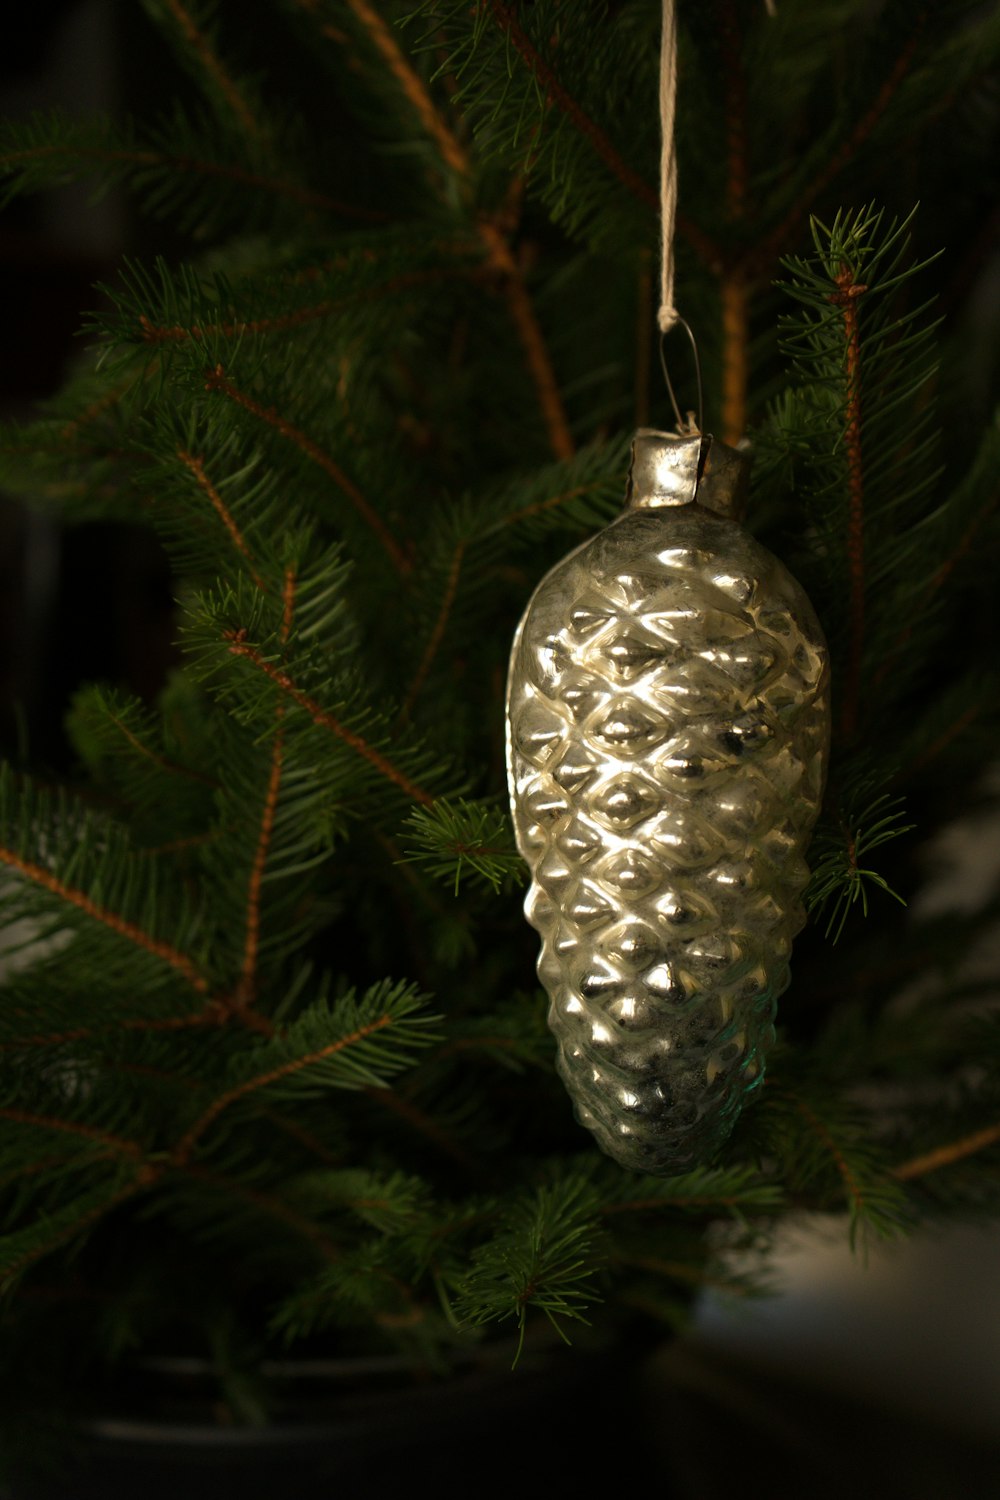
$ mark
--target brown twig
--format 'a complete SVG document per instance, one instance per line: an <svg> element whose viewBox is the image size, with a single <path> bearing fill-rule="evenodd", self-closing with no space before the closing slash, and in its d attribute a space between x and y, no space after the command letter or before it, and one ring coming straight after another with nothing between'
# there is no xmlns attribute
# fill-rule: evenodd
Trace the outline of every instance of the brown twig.
<svg viewBox="0 0 1000 1500"><path fill-rule="evenodd" d="M228 1193L249 1203L265 1214L287 1225L319 1248L324 1258L331 1263L340 1259L340 1253L332 1241L310 1220L279 1198L248 1186L231 1178L207 1169L199 1164L176 1160L173 1165L187 1175L213 1189Z"/></svg>
<svg viewBox="0 0 1000 1500"><path fill-rule="evenodd" d="M257 649L247 644L243 632L228 630L224 637L231 642L229 649L234 655L242 656L267 675L285 694L306 711L317 725L328 730L367 760L384 776L405 792L408 797L426 806L432 805L434 801L432 795L412 781L388 759L359 735L349 729L295 684L288 674L267 661Z"/></svg>
<svg viewBox="0 0 1000 1500"><path fill-rule="evenodd" d="M549 353L521 272L506 237L494 222L480 218L475 228L487 255L489 267L498 277L539 398L551 449L557 458L569 458L575 449ZM438 109L425 84L402 51L390 27L369 0L346 0L436 147L444 164L468 187L472 180L472 164L468 153ZM335 28L325 24L320 27L323 34L340 43L342 36ZM316 10L315 0L297 0L306 11Z"/></svg>
<svg viewBox="0 0 1000 1500"><path fill-rule="evenodd" d="M900 1165L894 1169L892 1175L902 1181L911 1181L943 1168L1000 1142L1000 1123L975 1132L956 1141L937 1148Z"/></svg>
<svg viewBox="0 0 1000 1500"><path fill-rule="evenodd" d="M368 1088L365 1092L375 1102L389 1109L400 1117L448 1156L465 1167L473 1166L472 1158L460 1147L429 1117L396 1090Z"/></svg>
<svg viewBox="0 0 1000 1500"><path fill-rule="evenodd" d="M587 141L616 178L634 197L658 214L660 205L657 191L634 171L615 148L607 136L562 85L552 68L534 45L520 24L512 6L501 0L487 0L488 7L548 101L560 110Z"/></svg>
<svg viewBox="0 0 1000 1500"><path fill-rule="evenodd" d="M309 1152L329 1166L337 1166L341 1164L341 1159L328 1149L320 1139L297 1122L289 1119L275 1111L267 1109L261 1111L262 1117L266 1119L277 1129L295 1140Z"/></svg>
<svg viewBox="0 0 1000 1500"><path fill-rule="evenodd" d="M568 503L572 500L600 488L605 481L598 480L560 493L543 501L535 502L509 514L493 529L500 529L517 523L528 517L540 514Z"/></svg>
<svg viewBox="0 0 1000 1500"><path fill-rule="evenodd" d="M852 270L845 265L837 274L838 291L829 299L842 309L845 346L845 441L848 469L849 504L847 546L850 579L849 600L850 639L846 677L842 695L841 728L845 737L850 738L856 730L865 622L864 490L861 438L862 426L861 401L861 365L858 302L868 287L855 283Z"/></svg>
<svg viewBox="0 0 1000 1500"><path fill-rule="evenodd" d="M200 783L213 787L219 785L215 779L181 764L154 750L147 745L125 724L121 718L109 710L105 710L107 718L120 732L134 750L166 772L187 777Z"/></svg>
<svg viewBox="0 0 1000 1500"><path fill-rule="evenodd" d="M133 384L132 376L128 376L114 385L95 399L74 418L65 423L60 432L60 436L67 441L74 437L80 428L87 425L116 403Z"/></svg>
<svg viewBox="0 0 1000 1500"><path fill-rule="evenodd" d="M459 177L469 177L470 165L467 153L434 104L422 81L405 57L385 20L367 0L346 0L347 4L361 23L427 132L433 140L442 159Z"/></svg>
<svg viewBox="0 0 1000 1500"><path fill-rule="evenodd" d="M506 240L497 228L487 220L479 223L480 234L486 249L491 269L499 274L507 305L532 378L545 423L550 448L557 459L567 460L573 457L575 448L550 356L520 269Z"/></svg>
<svg viewBox="0 0 1000 1500"><path fill-rule="evenodd" d="M176 455L193 476L196 483L207 497L224 525L234 545L244 559L258 589L265 592L265 585L254 564L250 549L231 512L226 505L220 493L207 476L202 458L191 454L179 446Z"/></svg>
<svg viewBox="0 0 1000 1500"><path fill-rule="evenodd" d="M384 523L357 486L323 448L300 429L279 414L274 406L267 407L229 380L222 365L218 364L205 374L205 386L207 390L221 393L275 430L284 438L293 444L330 477L350 502L355 510L377 537L398 572L404 574L410 571L410 562Z"/></svg>
<svg viewBox="0 0 1000 1500"><path fill-rule="evenodd" d="M724 441L734 445L742 438L746 428L749 369L749 300L750 284L743 268L736 262L726 265L722 273L720 291L722 338L722 423ZM738 19L733 0L726 0L720 26L724 81L725 123L727 165L725 195L727 219L737 225L745 215L748 177L746 116L747 112L746 83L743 71Z"/></svg>
<svg viewBox="0 0 1000 1500"><path fill-rule="evenodd" d="M207 993L208 987L207 980L198 971L192 960L173 946L150 935L118 914L100 906L83 892L66 884L50 871L24 859L8 848L0 847L0 862L17 871L26 878L160 959L175 969L198 993Z"/></svg>
<svg viewBox="0 0 1000 1500"><path fill-rule="evenodd" d="M934 759L977 718L982 711L983 703L976 703L965 709L952 724L935 739L911 764L908 769L911 774L921 769L928 763Z"/></svg>
<svg viewBox="0 0 1000 1500"><path fill-rule="evenodd" d="M702 1195L679 1195L666 1198L633 1199L607 1205L601 1209L601 1214L605 1216L628 1212L641 1212L668 1209L675 1207L686 1207L725 1208L738 1206L741 1200L736 1196Z"/></svg>
<svg viewBox="0 0 1000 1500"><path fill-rule="evenodd" d="M466 545L465 541L459 541L456 545L447 577L437 617L418 667L400 712L400 719L403 723L408 720L442 641L455 598Z"/></svg>
<svg viewBox="0 0 1000 1500"><path fill-rule="evenodd" d="M223 1008L219 1002L212 1000L199 1012L182 1016L161 1018L126 1018L108 1025L107 1030L120 1029L139 1031L166 1031L221 1024L225 1017ZM0 1043L0 1050L15 1050L26 1047L52 1047L99 1036L104 1028L85 1026L52 1033L38 1034Z"/></svg>
<svg viewBox="0 0 1000 1500"><path fill-rule="evenodd" d="M124 1156L134 1160L142 1159L145 1153L139 1142L116 1135L76 1121L36 1114L15 1108L3 1107L0 1111L0 1118L41 1129L66 1133L90 1140L119 1156Z"/></svg>
<svg viewBox="0 0 1000 1500"><path fill-rule="evenodd" d="M797 196L795 203L786 216L758 247L751 258L754 271L765 272L781 256L800 223L815 202L848 165L873 132L912 63L927 16L925 5L918 15L912 31L870 107L843 144Z"/></svg>
<svg viewBox="0 0 1000 1500"><path fill-rule="evenodd" d="M256 319L235 319L204 324L180 325L161 325L153 323L145 314L140 314L138 321L144 343L155 345L200 341L219 336L233 338L250 335L286 332L311 322L331 316L351 304L438 279L452 273L453 268L436 267L396 274L380 285L355 291L350 299L326 299L285 314Z"/></svg>
<svg viewBox="0 0 1000 1500"><path fill-rule="evenodd" d="M749 375L749 289L742 272L737 267L729 267L724 274L720 288L722 335L722 425L724 441L735 446L745 432L747 416L747 395Z"/></svg>
<svg viewBox="0 0 1000 1500"><path fill-rule="evenodd" d="M653 282L650 253L647 249L639 253L636 295L635 366L634 379L634 419L636 427L647 427L650 422L652 331L654 324L653 295Z"/></svg>
<svg viewBox="0 0 1000 1500"><path fill-rule="evenodd" d="M972 519L953 550L935 570L913 612L915 616L921 616L954 569L970 549L975 535L983 523L992 513L1000 502L1000 491L993 493L990 499ZM878 687L891 669L892 663L909 642L912 636L914 627L911 623L902 629L886 656L874 678L874 686Z"/></svg>
<svg viewBox="0 0 1000 1500"><path fill-rule="evenodd" d="M392 1025L392 1017L386 1014L354 1032L305 1056L296 1058L249 1079L219 1095L180 1139L170 1153L172 1162L182 1166L186 1164L197 1141L228 1107L248 1094L276 1082L320 1061L333 1056L369 1036Z"/></svg>
<svg viewBox="0 0 1000 1500"><path fill-rule="evenodd" d="M272 838L283 765L284 745L283 719L285 712L285 702L279 701L275 710L278 727L273 740L268 781L255 852L248 883L244 954L242 967L234 998L238 1008L244 1010L253 1003L259 943L261 885ZM294 570L286 568L283 589L283 615L280 638L283 647L287 644L294 613L296 580Z"/></svg>
<svg viewBox="0 0 1000 1500"><path fill-rule="evenodd" d="M814 1131L830 1154L856 1211L861 1214L865 1207L865 1198L847 1162L828 1128L801 1098L787 1090L781 1090Z"/></svg>
<svg viewBox="0 0 1000 1500"><path fill-rule="evenodd" d="M203 69L222 95L244 133L252 139L258 139L262 133L250 107L236 83L225 68L205 34L197 27L192 16L181 0L166 0L166 4L179 28L185 41L197 57Z"/></svg>
<svg viewBox="0 0 1000 1500"><path fill-rule="evenodd" d="M0 169L13 167L21 162L52 156L63 156L109 163L129 163L139 166L162 166L181 172L228 179L254 189L290 199L308 208L315 208L370 222L385 222L388 217L383 211L349 204L287 179L276 178L229 163L215 162L186 155L177 155L145 149L131 150L75 145L71 147L59 146L38 146L0 154Z"/></svg>
<svg viewBox="0 0 1000 1500"><path fill-rule="evenodd" d="M4 1281L8 1284L30 1265L104 1216L129 1198L149 1187L159 1174L150 1164L145 1164L138 1169L134 1179L106 1201L90 1209L68 1226L64 1226L42 1243L36 1246L7 1267L4 1273Z"/></svg>

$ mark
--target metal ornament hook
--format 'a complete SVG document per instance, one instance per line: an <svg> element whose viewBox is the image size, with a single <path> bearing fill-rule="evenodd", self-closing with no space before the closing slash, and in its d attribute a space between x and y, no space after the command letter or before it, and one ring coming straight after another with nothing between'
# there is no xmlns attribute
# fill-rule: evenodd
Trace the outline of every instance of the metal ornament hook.
<svg viewBox="0 0 1000 1500"><path fill-rule="evenodd" d="M660 333L659 354L662 371L677 424L677 429L683 436L704 431L703 410L703 388L700 361L696 339L690 326L684 318L678 315L674 326L681 325L689 337L694 361L697 395L697 425L693 421L693 413L689 412L687 419L681 413L668 371L665 352L665 341L668 330Z"/></svg>

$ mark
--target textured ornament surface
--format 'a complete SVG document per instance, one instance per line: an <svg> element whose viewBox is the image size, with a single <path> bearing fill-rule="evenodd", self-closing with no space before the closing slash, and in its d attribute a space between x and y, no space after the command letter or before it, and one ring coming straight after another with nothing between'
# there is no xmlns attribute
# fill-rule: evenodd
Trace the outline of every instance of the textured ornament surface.
<svg viewBox="0 0 1000 1500"><path fill-rule="evenodd" d="M674 1174L712 1156L728 1135L746 1097L760 1084L778 996L788 983L791 943L804 920L800 897L808 876L804 853L822 795L828 728L826 649L808 598L787 571L736 522L693 502L661 508L633 508L557 565L537 587L515 639L508 694L508 767L517 840L533 876L524 910L543 938L538 972L551 1000L549 1023L558 1041L558 1065L581 1121L615 1160L632 1169Z"/></svg>

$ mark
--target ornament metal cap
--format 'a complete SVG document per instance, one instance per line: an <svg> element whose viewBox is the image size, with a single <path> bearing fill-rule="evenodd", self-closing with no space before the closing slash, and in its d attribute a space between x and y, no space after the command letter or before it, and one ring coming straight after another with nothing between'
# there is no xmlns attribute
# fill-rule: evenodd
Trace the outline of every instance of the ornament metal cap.
<svg viewBox="0 0 1000 1500"><path fill-rule="evenodd" d="M695 503L733 520L740 520L745 512L751 457L748 451L733 448L708 434L681 436L647 428L638 429L633 441L626 500L627 508L651 509Z"/></svg>

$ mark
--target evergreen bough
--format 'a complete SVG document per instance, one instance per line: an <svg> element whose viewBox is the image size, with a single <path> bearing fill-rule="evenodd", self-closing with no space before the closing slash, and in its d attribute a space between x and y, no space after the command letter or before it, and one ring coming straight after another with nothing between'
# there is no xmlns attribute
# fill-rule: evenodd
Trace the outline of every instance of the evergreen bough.
<svg viewBox="0 0 1000 1500"><path fill-rule="evenodd" d="M751 521L809 589L833 647L836 728L828 802L812 851L811 926L799 941L768 1083L719 1162L672 1181L629 1177L590 1148L555 1077L502 788L501 697L511 629L536 579L567 548L617 513L631 428L667 422L652 336L658 0L402 5L393 0L285 0L254 36L234 3L147 0L157 67L172 53L187 77L161 119L75 121L60 111L3 129L0 153L10 195L80 178L119 185L188 252L130 260L96 302L88 343L60 397L1 441L5 488L73 524L138 519L160 537L176 575L178 664L154 703L105 682L82 686L67 713L76 769L62 786L18 751L0 779L5 954L0 1026L4 1410L52 1399L92 1363L177 1347L215 1359L235 1414L266 1412L239 1394L259 1355L276 1346L400 1349L436 1368L497 1325L528 1341L542 1323L676 1318L700 1285L748 1286L723 1250L765 1247L790 1213L842 1209L852 1238L906 1234L935 1214L996 1212L1000 1142L995 991L964 976L960 960L996 916L996 900L964 918L917 920L899 904L917 888L921 845L976 796L1000 700L983 561L996 539L997 420L961 385L958 317L997 180L990 144L1000 17L984 7L829 0L680 4L678 294L701 343L710 431L757 448ZM271 49L296 60L293 92L268 70ZM920 172L889 171L903 149Z"/></svg>

